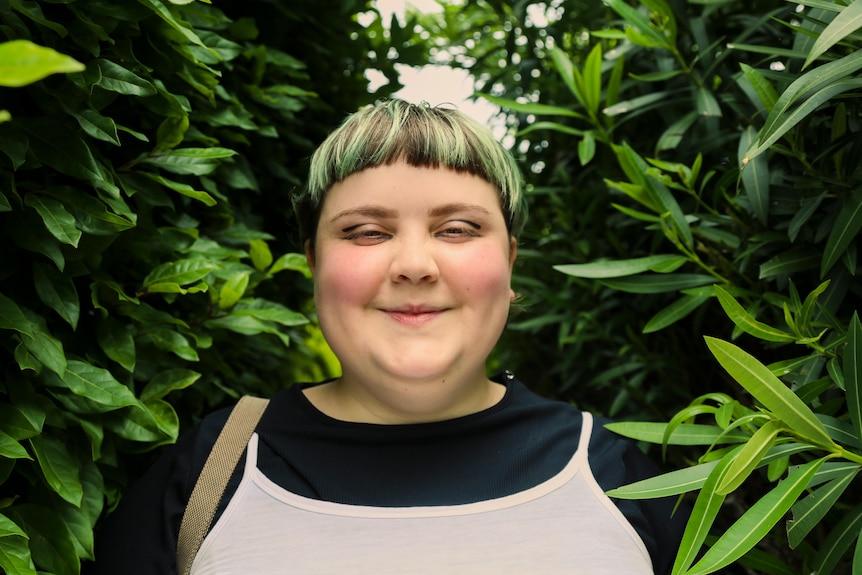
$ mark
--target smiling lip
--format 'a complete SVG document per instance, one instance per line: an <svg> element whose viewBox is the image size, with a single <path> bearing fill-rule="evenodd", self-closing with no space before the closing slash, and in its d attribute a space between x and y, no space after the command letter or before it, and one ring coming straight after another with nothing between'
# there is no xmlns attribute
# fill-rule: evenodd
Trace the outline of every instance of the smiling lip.
<svg viewBox="0 0 862 575"><path fill-rule="evenodd" d="M407 306L396 308L382 310L391 318L402 325L413 326L419 326L427 324L444 312L444 309L421 306Z"/></svg>

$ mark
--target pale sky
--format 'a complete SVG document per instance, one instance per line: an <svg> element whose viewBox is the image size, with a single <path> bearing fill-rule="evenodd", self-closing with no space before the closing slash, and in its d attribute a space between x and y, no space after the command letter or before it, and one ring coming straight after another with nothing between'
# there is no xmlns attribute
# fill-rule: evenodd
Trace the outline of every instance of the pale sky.
<svg viewBox="0 0 862 575"><path fill-rule="evenodd" d="M407 66L397 66L404 88L395 94L395 96L414 103L425 101L432 105L449 104L488 125L491 117L498 111L497 107L483 100L472 102L468 100L474 90L473 79L465 70L430 65L419 68L414 68ZM383 18L383 22L388 22L392 13L403 15L405 3L409 3L422 12L440 11L440 7L435 0L377 0L376 5ZM369 74L374 90L376 78L374 74Z"/></svg>

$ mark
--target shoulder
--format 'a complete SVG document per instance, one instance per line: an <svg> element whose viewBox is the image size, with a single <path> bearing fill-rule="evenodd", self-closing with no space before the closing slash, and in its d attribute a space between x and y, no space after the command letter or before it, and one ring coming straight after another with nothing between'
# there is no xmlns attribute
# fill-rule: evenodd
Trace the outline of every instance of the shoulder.
<svg viewBox="0 0 862 575"><path fill-rule="evenodd" d="M650 553L656 574L669 573L682 537L689 512L687 505L677 506L677 498L666 498L639 500L611 499L639 534ZM600 487L605 491L658 475L661 471L654 461L645 454L634 441L611 432L605 427L612 420L595 416L589 448L588 459L592 473Z"/></svg>

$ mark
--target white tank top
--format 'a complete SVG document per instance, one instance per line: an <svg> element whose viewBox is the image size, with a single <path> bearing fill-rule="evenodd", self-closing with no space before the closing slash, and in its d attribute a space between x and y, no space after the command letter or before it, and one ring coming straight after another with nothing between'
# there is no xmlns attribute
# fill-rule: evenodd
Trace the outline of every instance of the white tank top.
<svg viewBox="0 0 862 575"><path fill-rule="evenodd" d="M448 506L406 507L373 507L316 500L294 494L273 483L257 469L257 434L249 442L242 480L227 508L205 539L192 565L191 575L487 575L533 574L636 575L653 573L650 557L640 537L594 479L587 458L593 418L585 412L578 449L561 473L534 487L499 499Z"/></svg>

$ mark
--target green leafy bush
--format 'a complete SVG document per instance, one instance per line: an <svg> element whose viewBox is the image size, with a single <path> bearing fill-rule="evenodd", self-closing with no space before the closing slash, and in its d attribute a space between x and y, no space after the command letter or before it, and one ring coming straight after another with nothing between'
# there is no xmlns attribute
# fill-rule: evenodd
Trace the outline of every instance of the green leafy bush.
<svg viewBox="0 0 862 575"><path fill-rule="evenodd" d="M348 111L370 101L364 69L376 67L391 77L395 74L384 56L388 39L367 40L354 15L368 9L368 2L192 2L71 0L62 2L0 1L0 266L0 570L10 574L79 573L81 559L93 559L93 527L130 480L151 461L152 448L175 441L180 429L243 393L268 394L292 381L323 378L336 368L308 314L311 288L303 255L293 253L290 191L302 183L306 160L314 146Z"/></svg>
<svg viewBox="0 0 862 575"><path fill-rule="evenodd" d="M523 158L555 164L552 177L535 170L534 180L555 182L532 199L540 214L553 216L542 224L545 241L569 257L554 268L571 278L568 300L551 299L562 364L581 361L582 355L564 356L589 342L571 329L584 316L599 325L637 325L603 355L618 356L614 379L629 379L626 398L664 397L659 407L668 423L618 423L615 430L658 445L684 469L613 493L620 498L699 492L674 570L676 574L712 573L731 564L763 573L856 573L862 569L862 510L853 496L862 462L859 295L858 237L862 222L860 183L860 107L862 56L860 2L685 2L608 0L601 19L562 19L547 28L542 46L525 44L542 58L519 69L524 82L520 95L503 81L488 84L489 98L515 114ZM581 221L561 206L591 206L599 233L567 238ZM661 362L642 361L664 356L681 378L659 379ZM689 405L672 416L666 397L678 402L682 391ZM580 333L612 345L616 341L592 327ZM604 405L620 412L619 395L610 394ZM557 85L531 70L553 71ZM582 292L584 301L598 301L592 312L577 301ZM691 447L666 449L668 445L707 446L699 455ZM627 413L653 413L649 407L636 407ZM594 388L602 372L584 383Z"/></svg>

